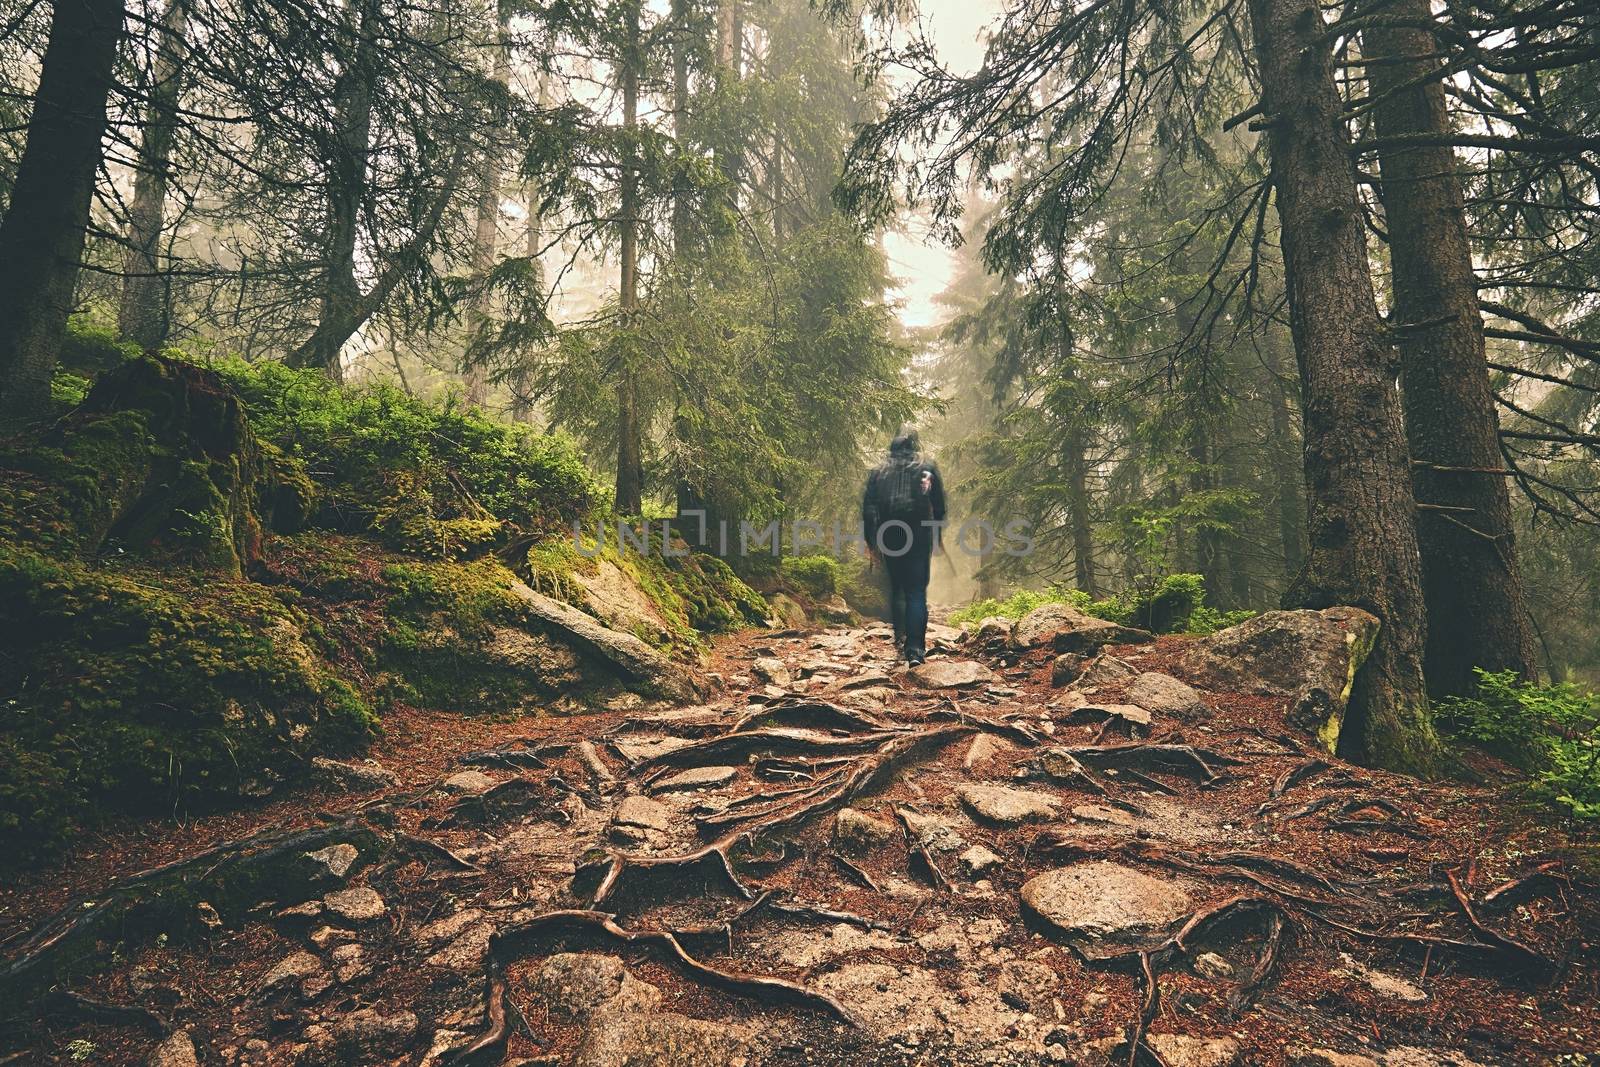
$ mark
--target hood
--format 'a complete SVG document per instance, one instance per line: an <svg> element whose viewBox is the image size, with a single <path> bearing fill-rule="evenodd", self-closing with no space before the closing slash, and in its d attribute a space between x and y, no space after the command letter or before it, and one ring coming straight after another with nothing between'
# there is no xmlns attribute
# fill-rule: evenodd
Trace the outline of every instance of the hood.
<svg viewBox="0 0 1600 1067"><path fill-rule="evenodd" d="M916 456L920 451L920 442L917 430L913 427L906 426L901 428L900 432L895 436L890 445L890 454L894 456Z"/></svg>

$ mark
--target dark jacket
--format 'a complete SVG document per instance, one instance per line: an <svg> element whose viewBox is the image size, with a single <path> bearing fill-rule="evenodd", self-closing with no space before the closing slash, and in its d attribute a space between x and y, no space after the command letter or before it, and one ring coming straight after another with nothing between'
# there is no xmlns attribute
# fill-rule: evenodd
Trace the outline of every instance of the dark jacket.
<svg viewBox="0 0 1600 1067"><path fill-rule="evenodd" d="M891 443L888 459L869 474L863 498L862 511L863 532L869 547L876 550L880 547L880 533L890 554L898 554L904 542L904 531L897 529L883 531L886 524L896 521L905 523L913 532L912 548L930 553L935 542L935 530L924 522L942 522L947 514L943 483L937 464L921 454L916 431L902 431Z"/></svg>

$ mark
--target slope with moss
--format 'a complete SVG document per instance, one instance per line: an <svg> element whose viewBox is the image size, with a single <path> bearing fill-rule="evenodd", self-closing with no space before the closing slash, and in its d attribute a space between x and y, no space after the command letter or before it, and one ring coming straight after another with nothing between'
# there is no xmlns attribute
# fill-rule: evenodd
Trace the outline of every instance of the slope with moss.
<svg viewBox="0 0 1600 1067"><path fill-rule="evenodd" d="M573 529L600 510L600 494L570 443L384 388L337 390L315 375L237 362L206 369L175 358L126 358L113 347L92 387L60 390L74 405L40 435L0 446L0 704L0 834L20 856L58 839L97 810L184 810L268 791L303 769L312 754L358 750L381 726L382 711L396 702L468 713L525 714L593 708L630 689L651 695L661 688L638 671L624 670L527 597L522 580L546 580L552 560L567 558L569 576L588 560L570 549ZM702 632L758 622L765 606L718 561L615 557L616 590L662 622L658 631L634 633L660 650L694 654ZM624 631L576 578L546 589Z"/></svg>

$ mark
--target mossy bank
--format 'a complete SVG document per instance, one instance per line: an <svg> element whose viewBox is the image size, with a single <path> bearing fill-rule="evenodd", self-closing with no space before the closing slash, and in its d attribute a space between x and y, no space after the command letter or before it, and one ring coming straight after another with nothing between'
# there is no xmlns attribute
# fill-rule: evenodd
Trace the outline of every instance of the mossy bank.
<svg viewBox="0 0 1600 1067"><path fill-rule="evenodd" d="M669 657L696 657L706 634L760 622L766 603L714 558L589 556L575 550L572 531L602 512L602 495L570 443L387 388L330 389L325 379L273 365L202 368L181 359L136 357L107 346L84 345L96 361L64 371L56 396L64 411L43 433L0 444L0 789L0 833L13 860L55 845L96 811L186 811L274 791L299 776L313 754L357 752L381 730L385 712L399 703L468 714L537 714L580 710L651 688L531 605L524 582Z"/></svg>

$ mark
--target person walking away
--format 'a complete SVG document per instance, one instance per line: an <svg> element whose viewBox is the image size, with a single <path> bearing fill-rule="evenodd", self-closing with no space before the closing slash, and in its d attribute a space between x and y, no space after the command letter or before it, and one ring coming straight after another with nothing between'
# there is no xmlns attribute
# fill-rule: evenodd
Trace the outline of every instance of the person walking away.
<svg viewBox="0 0 1600 1067"><path fill-rule="evenodd" d="M931 559L946 512L944 489L937 465L921 453L917 430L904 426L890 444L888 459L868 477L862 505L863 534L870 557L884 565L890 579L890 603L897 651L912 666L922 663L926 655L927 599Z"/></svg>

